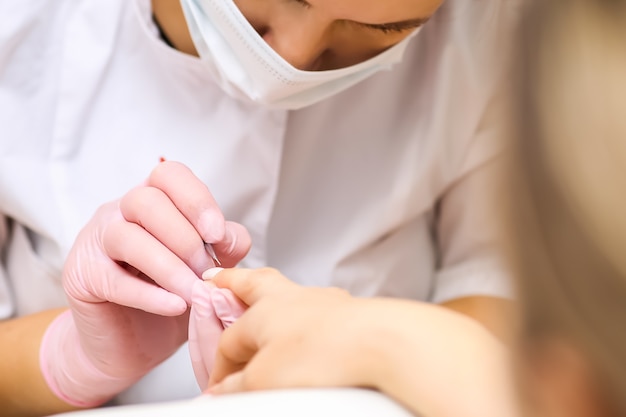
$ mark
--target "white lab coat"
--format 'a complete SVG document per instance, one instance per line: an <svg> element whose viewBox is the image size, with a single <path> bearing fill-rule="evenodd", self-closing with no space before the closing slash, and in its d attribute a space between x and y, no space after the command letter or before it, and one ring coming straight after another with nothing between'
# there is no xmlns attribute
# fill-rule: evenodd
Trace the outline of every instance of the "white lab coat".
<svg viewBox="0 0 626 417"><path fill-rule="evenodd" d="M199 59L174 51L161 41L150 18L150 0L1 0L0 5L0 211L10 227L0 227L3 250L3 267L0 282L0 312L6 319L65 304L59 278L63 260L76 235L101 203L117 198L144 179L162 156L185 163L209 186L227 218L244 224L252 234L253 248L243 263L246 267L274 266L299 283L318 286L339 285L360 296L381 295L439 302L469 295L505 295L508 290L507 278L494 255L491 222L480 181L497 153L492 115L503 74L496 44L512 18L507 1L450 0L410 44L402 64L371 78L329 100L299 111L270 110L229 98L215 84ZM121 397L121 403L185 398L198 393L185 348Z"/></svg>

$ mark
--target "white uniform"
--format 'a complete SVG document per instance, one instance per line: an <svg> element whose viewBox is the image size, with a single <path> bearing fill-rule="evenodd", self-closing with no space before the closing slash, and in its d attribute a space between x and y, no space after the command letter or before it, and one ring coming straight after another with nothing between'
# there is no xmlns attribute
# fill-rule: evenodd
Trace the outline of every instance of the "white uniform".
<svg viewBox="0 0 626 417"><path fill-rule="evenodd" d="M468 295L506 295L507 281L495 257L484 196L479 181L497 152L490 115L503 77L495 45L511 19L503 1L450 0L410 44L402 64L376 75L329 100L298 111L269 110L229 98L214 83L199 59L177 52L160 40L150 15L150 0L1 0L0 5L0 211L10 227L0 231L4 249L0 294L0 313L7 318L66 304L59 279L63 261L76 235L100 204L119 197L144 179L162 156L185 163L208 185L228 219L243 223L252 234L253 248L243 264L249 267L272 265L300 284L341 286L360 296L383 295L439 302ZM188 397L198 392L184 349L121 397L121 402L153 401Z"/></svg>

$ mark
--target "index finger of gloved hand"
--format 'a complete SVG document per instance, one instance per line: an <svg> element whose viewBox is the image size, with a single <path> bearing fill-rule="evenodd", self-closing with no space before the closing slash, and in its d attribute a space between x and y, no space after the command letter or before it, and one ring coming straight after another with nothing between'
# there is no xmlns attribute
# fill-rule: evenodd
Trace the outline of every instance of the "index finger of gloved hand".
<svg viewBox="0 0 626 417"><path fill-rule="evenodd" d="M251 246L251 238L246 228L238 223L227 221L225 224L225 232L223 240L212 245L222 266L228 268L234 266L244 258L248 252Z"/></svg>
<svg viewBox="0 0 626 417"><path fill-rule="evenodd" d="M199 387L203 390L207 388L210 374L213 368L215 358L220 337L223 331L223 327L222 323L216 314L212 304L211 296L211 292L214 287L210 282L197 281L193 287L189 326L189 342L188 346L191 359L192 365Z"/></svg>
<svg viewBox="0 0 626 417"><path fill-rule="evenodd" d="M172 252L157 239L136 223L121 221L110 224L106 229L102 237L102 243L105 254L115 261L123 262L140 271L159 286L181 297L189 304L191 303L191 296L193 284L200 279L177 255Z"/></svg>
<svg viewBox="0 0 626 417"><path fill-rule="evenodd" d="M203 275L204 280L210 278L217 287L229 289L240 299L247 305L251 306L263 298L271 295L283 293L298 286L286 278L275 269L271 268L250 269L238 268L230 268L222 270L212 277L213 269L208 269Z"/></svg>
<svg viewBox="0 0 626 417"><path fill-rule="evenodd" d="M119 207L124 219L140 225L187 264L198 276L206 269L215 264L207 252L202 238L195 228L179 210L163 191L154 187L137 187L130 191L120 200Z"/></svg>
<svg viewBox="0 0 626 417"><path fill-rule="evenodd" d="M64 287L71 299L84 302L89 305L97 305L99 301L105 300L118 305L132 308L163 316L177 316L183 314L187 309L187 304L183 298L137 276L110 259L110 265L98 265L97 267L107 268L109 272L101 270L97 272L108 275L108 279L100 280L97 284L91 283L90 288L92 295L95 299L89 299L85 297L77 296L74 285L64 282Z"/></svg>
<svg viewBox="0 0 626 417"><path fill-rule="evenodd" d="M181 163L170 161L166 161L157 165L148 178L148 185L162 190L168 196L178 209L196 229L204 241L208 243L220 242L224 237L225 230L224 217L217 203L206 185L187 167Z"/></svg>

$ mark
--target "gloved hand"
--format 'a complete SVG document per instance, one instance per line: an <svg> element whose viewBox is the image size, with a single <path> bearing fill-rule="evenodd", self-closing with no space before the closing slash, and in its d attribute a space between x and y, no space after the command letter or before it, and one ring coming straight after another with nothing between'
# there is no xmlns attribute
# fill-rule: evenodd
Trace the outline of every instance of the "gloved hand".
<svg viewBox="0 0 626 417"><path fill-rule="evenodd" d="M144 184L132 190L119 200L103 205L78 236L64 266L63 281L71 312L62 315L52 323L45 334L40 353L42 371L50 387L57 396L70 404L81 407L92 407L103 403L128 387L176 351L188 337L188 309L194 284L200 282L199 275L214 264L205 247L205 242L211 243L223 266L233 266L245 256L250 246L250 236L242 225L226 221L206 186L183 164L165 161L158 165Z"/></svg>
<svg viewBox="0 0 626 417"><path fill-rule="evenodd" d="M223 331L236 321L248 307L229 290L217 288L211 281L199 281L194 284L189 324L189 350L193 368L199 386L203 391L208 387L209 377L212 371L220 337ZM213 268L205 272L202 278L210 278L223 268Z"/></svg>

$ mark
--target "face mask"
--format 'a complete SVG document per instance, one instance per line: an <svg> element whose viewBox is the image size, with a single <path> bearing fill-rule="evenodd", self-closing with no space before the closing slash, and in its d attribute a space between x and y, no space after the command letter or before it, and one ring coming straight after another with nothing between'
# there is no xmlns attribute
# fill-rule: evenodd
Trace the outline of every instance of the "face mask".
<svg viewBox="0 0 626 417"><path fill-rule="evenodd" d="M231 96L252 101L269 107L285 109L298 109L320 101L348 88L383 69L390 69L392 65L400 61L410 38L416 34L417 30L404 40L373 58L356 65L336 70L320 71L303 71L292 66L270 47L249 23L239 10L232 0L181 0L188 27L198 53L222 89Z"/></svg>

